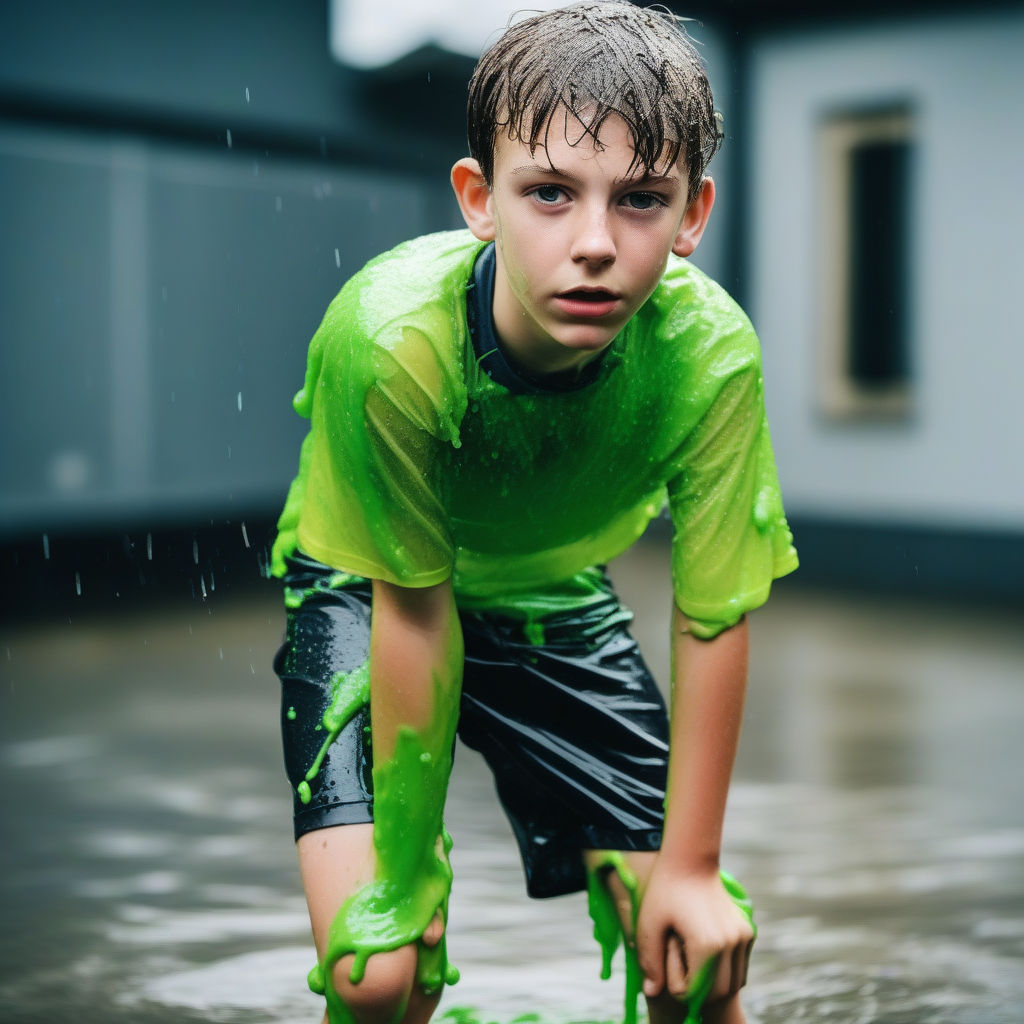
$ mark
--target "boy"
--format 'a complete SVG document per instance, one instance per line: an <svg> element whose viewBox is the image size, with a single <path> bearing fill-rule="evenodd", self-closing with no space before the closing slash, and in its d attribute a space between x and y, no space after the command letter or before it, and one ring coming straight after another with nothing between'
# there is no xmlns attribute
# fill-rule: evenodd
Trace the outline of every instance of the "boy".
<svg viewBox="0 0 1024 1024"><path fill-rule="evenodd" d="M454 971L446 962L443 935L451 877L441 816L455 732L485 755L520 847L531 896L549 896L589 887L598 935L610 954L620 929L636 950L651 1021L743 1022L739 1001L754 931L742 893L718 868L722 821L742 710L747 660L746 612L766 600L771 581L797 565L782 510L763 410L757 341L744 315L719 288L684 260L700 241L715 199L704 171L721 137L700 59L670 16L616 0L556 10L515 24L481 59L469 87L469 157L454 164L451 181L468 229L417 239L367 264L333 302L313 340L296 410L313 421L279 526L273 565L285 580L289 630L275 665L284 683L282 718L287 769L296 791L294 831L319 959L309 984L326 995L329 1022L426 1022ZM629 621L600 566L633 544L667 495L674 524L672 720L627 630Z"/></svg>

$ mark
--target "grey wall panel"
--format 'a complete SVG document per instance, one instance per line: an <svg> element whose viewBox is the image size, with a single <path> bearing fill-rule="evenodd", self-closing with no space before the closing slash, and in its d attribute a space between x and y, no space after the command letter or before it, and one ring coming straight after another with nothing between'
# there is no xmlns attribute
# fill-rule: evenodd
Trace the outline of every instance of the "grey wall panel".
<svg viewBox="0 0 1024 1024"><path fill-rule="evenodd" d="M154 421L153 488L165 501L187 503L197 494L225 509L240 499L251 501L275 497L294 468L304 425L291 410L291 398L303 382L306 346L328 302L350 275L375 253L424 228L424 203L416 183L362 172L197 153L157 161L152 170L150 207L150 277L153 341L150 369Z"/></svg>
<svg viewBox="0 0 1024 1024"><path fill-rule="evenodd" d="M118 522L166 522L270 510L279 503L293 472L305 426L291 409L291 397L302 384L306 346L327 304L347 277L377 252L428 227L431 191L417 179L348 170L319 161L276 161L264 155L51 129L32 130L0 124L0 211L6 239L0 288L4 318L1 426L4 487L0 495L0 534Z"/></svg>
<svg viewBox="0 0 1024 1024"><path fill-rule="evenodd" d="M110 406L109 350L111 274L110 247L111 218L109 153L72 136L59 143L45 134L0 129L0 222L3 226L3 245L0 251L0 427L0 520L31 520L44 507L68 511L111 486L111 452L105 412Z"/></svg>

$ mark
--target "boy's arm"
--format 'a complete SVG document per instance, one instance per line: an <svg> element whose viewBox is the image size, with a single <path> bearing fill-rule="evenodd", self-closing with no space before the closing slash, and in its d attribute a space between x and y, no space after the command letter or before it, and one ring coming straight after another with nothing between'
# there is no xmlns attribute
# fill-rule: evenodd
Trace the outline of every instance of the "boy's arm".
<svg viewBox="0 0 1024 1024"><path fill-rule="evenodd" d="M748 633L746 619L710 640L699 640L687 631L686 616L673 606L672 687L669 777L663 842L641 905L637 928L637 946L646 995L657 995L666 984L673 995L682 996L709 957L720 956L711 1000L736 992L744 981L754 931L726 893L719 876L719 856L726 799L740 731L748 665ZM678 967L679 942L682 946L684 977Z"/></svg>
<svg viewBox="0 0 1024 1024"><path fill-rule="evenodd" d="M450 580L426 588L408 588L380 581L373 581L373 608L371 624L370 669L372 741L375 760L392 758L400 727L408 727L422 736L429 753L435 756L448 753L442 747L457 718L461 685L463 649L461 632Z"/></svg>

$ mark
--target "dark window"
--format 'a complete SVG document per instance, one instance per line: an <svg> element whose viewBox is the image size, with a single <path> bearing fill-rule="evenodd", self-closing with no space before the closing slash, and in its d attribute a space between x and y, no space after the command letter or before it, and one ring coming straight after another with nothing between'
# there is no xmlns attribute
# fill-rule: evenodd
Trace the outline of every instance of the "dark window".
<svg viewBox="0 0 1024 1024"><path fill-rule="evenodd" d="M839 417L901 417L909 414L912 391L911 325L910 214L913 164L912 118L905 106L881 110L841 112L824 119L821 134L821 221L819 266L821 274L821 403L827 415Z"/></svg>
<svg viewBox="0 0 1024 1024"><path fill-rule="evenodd" d="M908 275L907 270L907 192L910 145L907 140L877 140L855 146L850 153L849 231L850 249L849 281L850 319L847 371L854 384L870 389L906 383L909 376L907 334Z"/></svg>

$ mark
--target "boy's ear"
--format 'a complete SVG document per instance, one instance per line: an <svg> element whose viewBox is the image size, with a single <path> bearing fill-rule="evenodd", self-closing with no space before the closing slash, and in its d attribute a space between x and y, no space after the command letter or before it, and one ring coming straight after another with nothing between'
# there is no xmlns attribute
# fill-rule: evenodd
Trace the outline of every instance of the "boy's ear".
<svg viewBox="0 0 1024 1024"><path fill-rule="evenodd" d="M687 208L672 247L672 253L686 258L694 252L705 230L715 199L715 187L712 179L705 176L697 194Z"/></svg>
<svg viewBox="0 0 1024 1024"><path fill-rule="evenodd" d="M477 160L467 157L455 162L451 172L451 183L463 217L470 231L481 241L493 241L495 237L495 227L491 202L491 193Z"/></svg>

